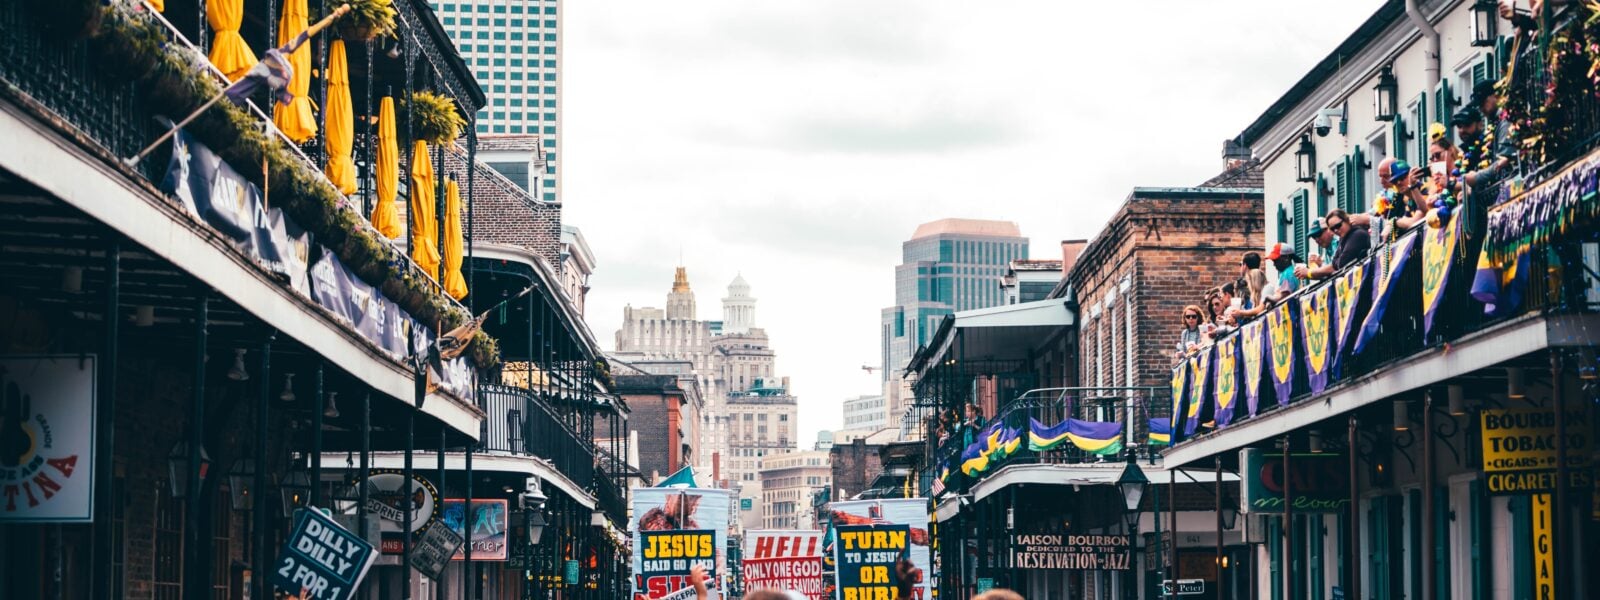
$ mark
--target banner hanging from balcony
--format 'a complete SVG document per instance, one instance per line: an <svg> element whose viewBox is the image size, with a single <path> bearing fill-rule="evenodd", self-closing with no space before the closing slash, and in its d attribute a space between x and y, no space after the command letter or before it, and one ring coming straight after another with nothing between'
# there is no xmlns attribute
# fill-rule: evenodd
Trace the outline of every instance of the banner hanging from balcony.
<svg viewBox="0 0 1600 600"><path fill-rule="evenodd" d="M732 494L730 490L699 488L635 488L631 491L632 519L629 528L633 538L632 567L634 600L658 598L692 587L687 577L694 566L701 566L708 576L709 597L714 600L721 597L725 574L720 565L726 564L727 533L732 513Z"/></svg>
<svg viewBox="0 0 1600 600"><path fill-rule="evenodd" d="M1394 283L1399 280L1414 247L1419 232L1412 231L1389 246L1386 251L1382 249L1366 261L1369 267L1374 267L1372 291L1372 304L1358 333L1353 345L1352 354L1361 353L1378 333L1382 318L1394 288Z"/></svg>
<svg viewBox="0 0 1600 600"><path fill-rule="evenodd" d="M1223 427L1230 423L1238 397L1239 387L1238 370L1238 362L1240 335L1235 335L1216 341L1214 401L1214 422L1217 427Z"/></svg>
<svg viewBox="0 0 1600 600"><path fill-rule="evenodd" d="M1568 228L1584 217L1592 218L1600 214L1600 202L1595 201L1595 195L1600 189L1600 156L1570 168L1553 180L1543 184L1513 200L1494 207L1488 215L1486 236L1483 251L1489 265L1513 265L1532 248L1548 247L1550 237L1564 234Z"/></svg>
<svg viewBox="0 0 1600 600"><path fill-rule="evenodd" d="M1053 426L1047 427L1037 420L1030 418L1029 449L1035 451L1045 451L1052 450L1068 442L1087 453L1104 456L1117 454L1122 448L1122 424L1115 422L1094 422L1068 418Z"/></svg>
<svg viewBox="0 0 1600 600"><path fill-rule="evenodd" d="M1429 334L1448 283L1451 266L1455 261L1457 254L1457 247L1462 241L1460 234L1462 218L1454 218L1442 227L1423 229L1422 268L1422 293L1424 317L1424 337Z"/></svg>
<svg viewBox="0 0 1600 600"><path fill-rule="evenodd" d="M961 471L971 477L986 470L1013 453L1021 446L1021 431L1015 428L1006 427L1002 421L998 419L979 431L977 440L965 448L962 454Z"/></svg>
<svg viewBox="0 0 1600 600"><path fill-rule="evenodd" d="M211 150L182 129L173 136L172 155L161 189L179 199L191 216L208 226L270 273L299 284L296 289L304 294L305 274L310 242L309 236L277 209L267 208L259 188L243 177Z"/></svg>
<svg viewBox="0 0 1600 600"><path fill-rule="evenodd" d="M1486 246L1480 253L1470 292L1476 300L1485 304L1484 314L1492 316L1502 316L1510 313L1519 307L1526 289L1531 267L1531 249L1520 248L1504 262L1498 262Z"/></svg>
<svg viewBox="0 0 1600 600"><path fill-rule="evenodd" d="M1173 369L1170 382L1172 401L1171 414L1168 425L1174 438L1168 442L1181 441L1182 422L1189 389L1188 381L1189 361L1181 358Z"/></svg>
<svg viewBox="0 0 1600 600"><path fill-rule="evenodd" d="M1210 397L1210 383L1212 371L1212 355L1215 350L1213 346L1202 349L1189 358L1190 384L1188 403L1184 413L1184 437L1192 436L1197 429L1204 415L1202 410Z"/></svg>
<svg viewBox="0 0 1600 600"><path fill-rule="evenodd" d="M312 298L336 318L343 321L363 337L383 350L393 358L402 359L409 354L407 345L413 330L413 320L395 303L385 298L379 290L367 284L341 262L331 250L322 247L318 261L311 268Z"/></svg>
<svg viewBox="0 0 1600 600"><path fill-rule="evenodd" d="M1311 394L1321 393L1327 387L1332 327L1333 311L1330 300L1332 285L1320 285L1317 289L1300 295L1298 299L1303 347L1308 384Z"/></svg>
<svg viewBox="0 0 1600 600"><path fill-rule="evenodd" d="M1246 405L1249 416L1254 417L1258 410L1264 359L1265 320L1257 319L1242 326L1238 335L1240 348L1243 386Z"/></svg>
<svg viewBox="0 0 1600 600"><path fill-rule="evenodd" d="M863 598L888 597L881 595L863 595L863 590L857 590L855 595L848 595L845 573L851 570L839 553L851 551L840 544L839 528L868 526L876 529L906 531L904 543L900 548L886 548L875 551L897 553L899 557L909 558L915 569L916 583L909 600L919 600L931 597L932 567L930 548L933 539L928 530L929 517L927 499L917 498L831 502L828 506L830 516L829 521L836 529L827 540L829 548L824 552L833 555L839 579L835 598ZM868 594L883 594L882 589L864 590ZM889 562L890 572L892 581L893 562ZM893 594L892 583L887 593ZM876 583L870 587L881 588ZM863 559L872 557L858 556Z"/></svg>
<svg viewBox="0 0 1600 600"><path fill-rule="evenodd" d="M1294 354L1295 344L1294 325L1297 303L1285 302L1266 313L1265 317L1268 346L1267 350L1270 359L1267 363L1270 368L1277 403L1281 406L1286 406L1292 393L1296 358Z"/></svg>
<svg viewBox="0 0 1600 600"><path fill-rule="evenodd" d="M1150 445L1170 445L1172 428L1170 418L1153 418L1148 420L1148 438L1147 443Z"/></svg>
<svg viewBox="0 0 1600 600"><path fill-rule="evenodd" d="M1336 314L1334 320L1334 325L1336 340L1332 357L1332 372L1337 378L1342 372L1343 360L1349 355L1350 335L1354 330L1357 309L1360 303L1370 270L1368 261L1358 261L1335 278L1333 285Z"/></svg>

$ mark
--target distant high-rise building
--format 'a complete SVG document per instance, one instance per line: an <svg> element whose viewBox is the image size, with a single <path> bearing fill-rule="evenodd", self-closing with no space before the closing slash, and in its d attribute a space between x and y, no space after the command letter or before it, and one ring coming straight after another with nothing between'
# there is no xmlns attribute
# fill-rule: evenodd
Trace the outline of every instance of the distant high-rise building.
<svg viewBox="0 0 1600 600"><path fill-rule="evenodd" d="M502 135L538 135L537 158L528 162L493 156L482 158L497 168L518 163L543 171L536 177L515 177L515 165L507 176L527 188L537 182L537 189L529 189L540 201L560 202L560 149L562 60L562 16L557 0L464 0L445 2L429 2L464 59L472 69L489 102L475 117L479 137Z"/></svg>
<svg viewBox="0 0 1600 600"><path fill-rule="evenodd" d="M853 398L846 399L843 404L844 430L856 430L860 429L875 430L887 427L889 423L889 415L885 395L864 395Z"/></svg>
<svg viewBox="0 0 1600 600"><path fill-rule="evenodd" d="M722 334L739 334L747 332L755 325L755 309L756 299L750 295L750 286L741 275L736 275L735 279L728 287L728 296L722 299L724 315L722 329Z"/></svg>
<svg viewBox="0 0 1600 600"><path fill-rule="evenodd" d="M932 337L943 318L955 312L1003 305L1006 301L1001 282L1011 261L1028 258L1028 242L1014 222L950 218L922 224L902 246L902 263L895 268L895 304L882 310L881 328L884 393L889 405L890 422L899 422L909 398L901 379L904 369L915 352Z"/></svg>
<svg viewBox="0 0 1600 600"><path fill-rule="evenodd" d="M829 452L825 450L812 450L767 457L761 460L760 478L761 486L761 501L753 504L760 517L745 519L748 528L750 522L757 521L762 529L813 529L816 525L815 515L812 510L812 500L817 491L831 488L832 471L829 460Z"/></svg>

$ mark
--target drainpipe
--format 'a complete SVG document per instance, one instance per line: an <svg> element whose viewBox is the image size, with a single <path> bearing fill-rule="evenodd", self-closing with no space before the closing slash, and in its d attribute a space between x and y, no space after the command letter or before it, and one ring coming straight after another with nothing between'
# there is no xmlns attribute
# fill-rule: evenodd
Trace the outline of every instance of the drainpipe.
<svg viewBox="0 0 1600 600"><path fill-rule="evenodd" d="M1406 0L1405 5L1407 16L1427 40L1427 58L1425 70L1427 82L1424 92L1430 92L1438 86L1441 76L1441 62L1440 35L1421 11L1418 0ZM1426 124L1420 125L1425 128Z"/></svg>

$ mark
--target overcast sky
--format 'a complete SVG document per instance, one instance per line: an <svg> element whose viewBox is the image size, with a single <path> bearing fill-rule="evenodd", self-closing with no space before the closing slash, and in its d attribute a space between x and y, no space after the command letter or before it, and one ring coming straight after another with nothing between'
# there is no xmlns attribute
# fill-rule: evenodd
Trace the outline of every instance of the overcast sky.
<svg viewBox="0 0 1600 600"><path fill-rule="evenodd" d="M1134 186L1194 186L1220 171L1222 140L1235 136L1383 3L1379 0L954 1L587 0L565 4L562 160L565 221L582 229L600 264L592 280L586 319L604 346L612 349L623 305L663 307L681 251L703 319L721 319L720 297L741 271L759 299L756 322L767 330L799 401L801 445L808 448L816 430L841 428L843 398L880 392L879 376L860 367L879 363L879 310L893 303L893 272L904 242L919 223L950 216L1017 221L1036 258L1059 257L1059 240L1093 237Z"/></svg>

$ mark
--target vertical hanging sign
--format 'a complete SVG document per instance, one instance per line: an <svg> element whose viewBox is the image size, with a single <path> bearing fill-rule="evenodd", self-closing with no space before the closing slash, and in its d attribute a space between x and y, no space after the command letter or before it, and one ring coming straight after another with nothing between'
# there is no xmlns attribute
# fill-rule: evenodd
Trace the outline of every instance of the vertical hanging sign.
<svg viewBox="0 0 1600 600"><path fill-rule="evenodd" d="M1540 599L1555 598L1554 553L1552 538L1553 522L1552 499L1550 494L1537 494L1532 497L1532 542L1534 562L1534 572L1535 592L1533 597Z"/></svg>

